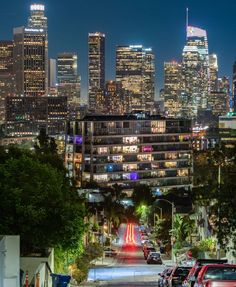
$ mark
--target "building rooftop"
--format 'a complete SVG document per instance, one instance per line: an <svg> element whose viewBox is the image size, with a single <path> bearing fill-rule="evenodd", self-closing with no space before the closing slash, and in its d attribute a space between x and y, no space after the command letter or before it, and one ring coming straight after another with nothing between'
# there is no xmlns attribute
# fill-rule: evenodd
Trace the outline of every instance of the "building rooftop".
<svg viewBox="0 0 236 287"><path fill-rule="evenodd" d="M171 118L167 118L163 116L159 115L152 115L145 113L133 113L135 114L119 115L87 115L81 120L84 121L120 121L125 120L129 121L136 120L167 120L171 121L176 120L180 120L191 121L181 118L175 119Z"/></svg>

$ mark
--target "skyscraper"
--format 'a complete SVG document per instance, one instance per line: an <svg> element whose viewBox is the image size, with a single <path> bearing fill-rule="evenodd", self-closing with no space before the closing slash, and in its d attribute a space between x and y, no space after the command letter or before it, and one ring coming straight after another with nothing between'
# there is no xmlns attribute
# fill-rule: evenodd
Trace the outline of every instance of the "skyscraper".
<svg viewBox="0 0 236 287"><path fill-rule="evenodd" d="M57 82L57 63L56 59L49 59L48 64L48 79L49 89L51 90L56 88Z"/></svg>
<svg viewBox="0 0 236 287"><path fill-rule="evenodd" d="M89 108L92 110L96 110L96 95L97 91L102 90L104 90L105 84L105 34L98 32L94 33L89 33L88 38L88 60L89 92L88 90L89 96Z"/></svg>
<svg viewBox="0 0 236 287"><path fill-rule="evenodd" d="M78 115L77 114L79 110L80 100L80 76L78 76L77 65L77 58L78 58L76 53L61 53L59 54L58 55L57 61L58 85L58 95L61 96L65 96L67 97L69 117L72 119L76 119Z"/></svg>
<svg viewBox="0 0 236 287"><path fill-rule="evenodd" d="M181 90L181 74L182 68L181 64L175 61L170 61L172 62L165 62L164 65L164 105L165 113L167 116L174 117L178 116L180 112L180 101L179 97Z"/></svg>
<svg viewBox="0 0 236 287"><path fill-rule="evenodd" d="M236 62L234 62L233 69L233 109L235 113L236 111Z"/></svg>
<svg viewBox="0 0 236 287"><path fill-rule="evenodd" d="M16 89L17 95L32 96L43 96L47 95L48 83L48 71L47 34L43 28L30 28L20 27L14 29L14 70L16 78Z"/></svg>
<svg viewBox="0 0 236 287"><path fill-rule="evenodd" d="M47 19L44 14L44 6L42 5L35 4L30 6L30 16L28 19L28 27L23 27L15 28L13 32L14 34L14 48L13 52L14 58L14 69L16 77L16 87L17 95L32 96L42 96L47 95L48 85L48 48L47 25Z"/></svg>
<svg viewBox="0 0 236 287"><path fill-rule="evenodd" d="M122 84L122 88L129 93L129 106L130 104L129 112L136 110L148 111L152 111L154 101L155 91L155 64L154 62L155 58L151 48L145 48L141 45L131 45L129 46L117 46L116 53L116 81Z"/></svg>
<svg viewBox="0 0 236 287"><path fill-rule="evenodd" d="M207 34L205 30L196 27L188 26L187 29L187 42L184 48L183 53L182 67L183 79L183 88L186 94L187 99L186 104L187 104L188 116L191 117L196 118L199 110L203 110L207 108L207 98L209 94L210 90L209 71L209 56L208 49Z"/></svg>
<svg viewBox="0 0 236 287"><path fill-rule="evenodd" d="M28 27L31 28L42 28L46 30L47 32L47 16L46 18L44 14L45 8L45 6L40 4L32 4L30 7L30 16L28 19Z"/></svg>
<svg viewBox="0 0 236 287"><path fill-rule="evenodd" d="M11 41L0 41L0 124L4 122L5 120L5 105L6 97L13 96L15 92L15 87L13 69L13 42Z"/></svg>
<svg viewBox="0 0 236 287"><path fill-rule="evenodd" d="M218 66L217 55L215 54L210 54L209 57L209 63L210 79L210 91L213 92L219 91L218 90Z"/></svg>

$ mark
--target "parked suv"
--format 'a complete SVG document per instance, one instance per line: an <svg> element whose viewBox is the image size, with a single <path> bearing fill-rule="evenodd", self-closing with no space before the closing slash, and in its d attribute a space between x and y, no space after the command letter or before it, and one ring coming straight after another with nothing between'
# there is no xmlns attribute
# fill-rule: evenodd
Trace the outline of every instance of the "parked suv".
<svg viewBox="0 0 236 287"><path fill-rule="evenodd" d="M226 264L227 262L227 260L213 259L197 259L195 263L191 269L186 279L183 284L183 287L194 287L195 282L198 275L202 267L206 265L213 264Z"/></svg>
<svg viewBox="0 0 236 287"><path fill-rule="evenodd" d="M196 280L194 287L203 287L201 286L208 287L235 287L236 285L236 265L226 264L208 264L210 265L203 266L200 271Z"/></svg>

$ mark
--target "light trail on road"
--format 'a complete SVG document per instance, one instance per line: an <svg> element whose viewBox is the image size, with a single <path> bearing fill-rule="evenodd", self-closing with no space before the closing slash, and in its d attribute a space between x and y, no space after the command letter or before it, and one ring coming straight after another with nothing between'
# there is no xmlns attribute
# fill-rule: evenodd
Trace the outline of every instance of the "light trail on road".
<svg viewBox="0 0 236 287"><path fill-rule="evenodd" d="M130 223L127 225L125 239L125 244L131 245L135 245L136 243L135 239L134 238L134 225Z"/></svg>

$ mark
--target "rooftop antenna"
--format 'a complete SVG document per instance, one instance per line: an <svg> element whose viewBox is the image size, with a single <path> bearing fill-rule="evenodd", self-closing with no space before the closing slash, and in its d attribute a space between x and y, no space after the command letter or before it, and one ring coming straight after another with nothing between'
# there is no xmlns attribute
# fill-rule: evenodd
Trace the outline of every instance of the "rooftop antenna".
<svg viewBox="0 0 236 287"><path fill-rule="evenodd" d="M189 9L187 6L186 11L186 40L187 38L188 32L189 18Z"/></svg>

